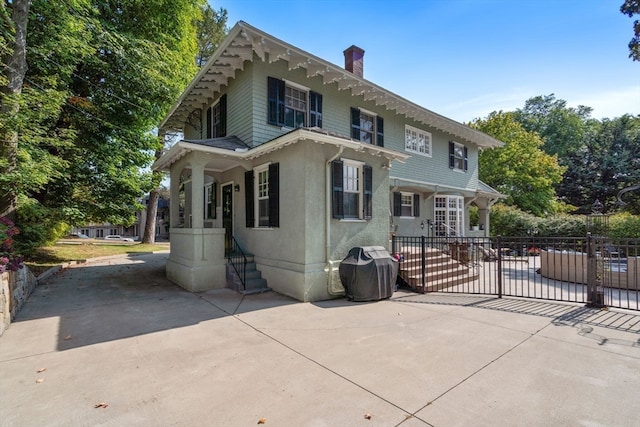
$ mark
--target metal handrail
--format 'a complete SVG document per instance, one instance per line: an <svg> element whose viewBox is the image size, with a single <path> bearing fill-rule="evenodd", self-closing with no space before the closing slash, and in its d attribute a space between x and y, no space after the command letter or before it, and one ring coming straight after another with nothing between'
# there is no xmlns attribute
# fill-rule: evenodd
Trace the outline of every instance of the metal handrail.
<svg viewBox="0 0 640 427"><path fill-rule="evenodd" d="M231 265L237 274L242 284L243 290L246 290L246 270L247 258L245 254L236 240L235 237L231 236L232 240L232 250L227 257L228 261Z"/></svg>

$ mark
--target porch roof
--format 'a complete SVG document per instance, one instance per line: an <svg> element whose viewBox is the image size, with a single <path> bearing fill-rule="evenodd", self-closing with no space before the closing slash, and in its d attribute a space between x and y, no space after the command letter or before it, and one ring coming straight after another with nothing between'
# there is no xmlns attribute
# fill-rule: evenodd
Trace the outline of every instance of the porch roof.
<svg viewBox="0 0 640 427"><path fill-rule="evenodd" d="M224 170L236 166L243 161L255 159L301 141L310 141L315 143L339 146L359 152L365 152L372 155L384 158L388 161L398 161L403 162L411 156L400 152L369 144L353 141L349 138L328 132L318 128L299 128L285 134L273 140L251 149L236 136L203 140L183 140L175 144L159 159L152 165L152 170L169 170L171 165L190 152L213 154L218 160L218 170Z"/></svg>
<svg viewBox="0 0 640 427"><path fill-rule="evenodd" d="M478 185L474 188L464 188L451 186L429 182L398 178L390 176L390 184L391 188L403 189L436 194L458 193L467 198L474 198L481 197L486 199L495 200L508 197L500 193L480 180L478 180Z"/></svg>
<svg viewBox="0 0 640 427"><path fill-rule="evenodd" d="M243 70L245 61L253 61L255 57L271 63L281 60L287 61L289 70L301 68L306 70L307 79L320 75L324 84L337 84L338 90L349 90L352 96L363 96L364 100L373 102L432 128L448 133L455 138L475 144L483 148L501 147L504 143L484 133L427 109L325 60L308 53L294 46L276 38L240 20L229 32L225 39L185 90L161 123L159 127L168 131L182 131L185 124L193 120L198 121L203 108L210 104L236 74L237 70Z"/></svg>

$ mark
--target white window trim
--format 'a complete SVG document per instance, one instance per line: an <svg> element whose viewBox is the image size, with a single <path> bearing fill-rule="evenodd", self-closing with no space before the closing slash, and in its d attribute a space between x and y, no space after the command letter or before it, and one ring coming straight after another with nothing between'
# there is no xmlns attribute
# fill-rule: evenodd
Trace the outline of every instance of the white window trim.
<svg viewBox="0 0 640 427"><path fill-rule="evenodd" d="M401 196L401 198L400 209L402 214L402 206L403 208L402 200L402 196L410 196L411 204L410 203L412 215L408 216L404 216L402 215L398 218L403 219L414 219L417 217L413 216L413 212L415 212L414 203L414 194L416 193L408 192L400 192Z"/></svg>
<svg viewBox="0 0 640 427"><path fill-rule="evenodd" d="M213 220L213 218L211 218L207 217L207 206L209 203L213 204L213 199L210 195L211 191L211 187L213 186L213 182L211 182L204 185L204 206L203 217L205 221L209 220ZM212 216L213 214L216 206L212 206Z"/></svg>
<svg viewBox="0 0 640 427"><path fill-rule="evenodd" d="M310 90L311 89L307 87L295 82L285 79L282 80L285 82L285 85L292 87L301 91L309 92Z"/></svg>
<svg viewBox="0 0 640 427"><path fill-rule="evenodd" d="M405 151L410 152L427 157L432 158L432 149L433 145L432 138L432 133L423 130L409 125L405 125ZM409 130L428 137L428 144L425 145L425 152L428 147L428 153L426 152L424 153L419 151L419 149L414 150L407 147L406 131Z"/></svg>
<svg viewBox="0 0 640 427"><path fill-rule="evenodd" d="M356 217L342 218L341 221L360 222L360 221L364 222L364 214L363 210L364 202L364 180L363 167L365 164L364 162L350 159L340 158L343 163L343 183L344 181L344 173L347 166L356 167L358 171L358 216ZM347 192L345 188L343 187L343 192Z"/></svg>
<svg viewBox="0 0 640 427"><path fill-rule="evenodd" d="M270 163L266 163L253 168L254 178L254 189L253 187L254 195L254 228L257 229L270 228L267 226L259 226L260 219L259 214L259 203L260 199L259 194L259 174L263 172L267 172L267 178ZM268 185L267 187L267 195L268 193ZM268 201L268 195L267 198Z"/></svg>

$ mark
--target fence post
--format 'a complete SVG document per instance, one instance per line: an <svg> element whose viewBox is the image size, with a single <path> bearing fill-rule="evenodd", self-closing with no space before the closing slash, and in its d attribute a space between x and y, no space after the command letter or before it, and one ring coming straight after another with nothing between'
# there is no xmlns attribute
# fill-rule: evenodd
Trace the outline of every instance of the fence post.
<svg viewBox="0 0 640 427"><path fill-rule="evenodd" d="M498 294L498 298L502 298L502 259L501 236L497 236L496 246L497 254L497 280Z"/></svg>
<svg viewBox="0 0 640 427"><path fill-rule="evenodd" d="M597 273L597 261L596 246L594 243L593 237L589 231L587 234L587 306L592 307L602 307L602 301L599 301L597 289L597 284L598 280Z"/></svg>
<svg viewBox="0 0 640 427"><path fill-rule="evenodd" d="M421 236L421 272L422 288L422 292L425 293L426 291L426 240L425 235Z"/></svg>

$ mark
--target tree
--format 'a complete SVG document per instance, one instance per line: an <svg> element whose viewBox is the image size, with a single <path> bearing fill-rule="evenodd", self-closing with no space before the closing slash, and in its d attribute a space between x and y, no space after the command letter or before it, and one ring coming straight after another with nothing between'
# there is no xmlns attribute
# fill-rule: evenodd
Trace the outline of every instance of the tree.
<svg viewBox="0 0 640 427"><path fill-rule="evenodd" d="M17 194L14 187L8 184L6 180L15 175L17 167L18 147L18 132L16 128L15 119L19 112L23 80L27 69L26 54L26 38L28 18L30 4L29 0L15 0L7 5L4 1L0 2L0 16L2 27L2 41L0 47L0 54L3 73L0 83L0 114L3 118L0 124L0 174L3 178L0 182L0 217L7 216L11 219L15 218L15 210L17 202ZM11 15L6 9L11 7Z"/></svg>
<svg viewBox="0 0 640 427"><path fill-rule="evenodd" d="M204 5L202 12L202 19L198 22L197 29L198 52L196 60L198 67L202 67L217 48L228 32L227 23L227 11L221 7L218 11L213 10L208 3Z"/></svg>
<svg viewBox="0 0 640 427"><path fill-rule="evenodd" d="M640 182L640 157L636 154L640 152L640 118L627 115L614 119L605 119L598 123L586 137L581 149L572 154L566 161L568 168L563 181L565 191L564 200L577 207L579 213L589 213L593 203L598 200L603 204L606 212L611 212L617 208L617 194L622 190ZM636 192L631 192L625 195L626 210L635 214L640 213L640 195Z"/></svg>
<svg viewBox="0 0 640 427"><path fill-rule="evenodd" d="M555 195L554 185L561 181L564 168L557 163L557 157L547 154L542 150L543 142L536 133L527 131L515 119L514 113L506 112L493 112L485 119L479 119L473 122L471 126L504 142L505 147L481 151L479 158L479 178L497 190L508 196L506 203L518 207L524 211L539 216L546 214L554 210Z"/></svg>
<svg viewBox="0 0 640 427"><path fill-rule="evenodd" d="M87 221L95 222L130 223L141 198L153 185L151 173L145 171L160 146L152 131L196 70L194 59L197 51L196 26L205 0L156 0L150 3L131 0L67 0L61 1L31 0L27 60L31 66L25 76L20 112L12 122L0 117L2 130L12 123L21 131L17 149L17 172L9 176L3 173L2 178L18 195L18 219L24 240L35 241L55 229L60 221L75 223Z"/></svg>
<svg viewBox="0 0 640 427"><path fill-rule="evenodd" d="M633 25L634 35L628 45L630 52L629 56L632 60L636 61L640 61L640 20L634 20ZM640 14L640 0L626 0L620 8L620 12L630 17L634 15Z"/></svg>
<svg viewBox="0 0 640 427"><path fill-rule="evenodd" d="M514 117L528 132L536 132L544 141L543 148L546 153L558 156L561 163L563 159L581 147L587 130L590 115L592 111L591 107L580 106L576 108L569 108L565 100L556 99L554 94L534 97L527 100L523 109L516 110Z"/></svg>
<svg viewBox="0 0 640 427"><path fill-rule="evenodd" d="M196 62L198 67L202 67L217 48L225 36L228 31L226 26L227 18L227 11L222 8L218 11L214 11L208 3L202 5L201 9L202 15L201 19L197 21L197 37L198 51L196 57ZM157 205L159 198L159 189L158 187L163 176L162 172L154 172L153 175L154 188L150 191L147 203L146 219L145 228L142 240L143 243L154 243L157 211ZM166 135L160 130L159 140L161 145L159 149L154 153L157 160L162 155L165 144Z"/></svg>

